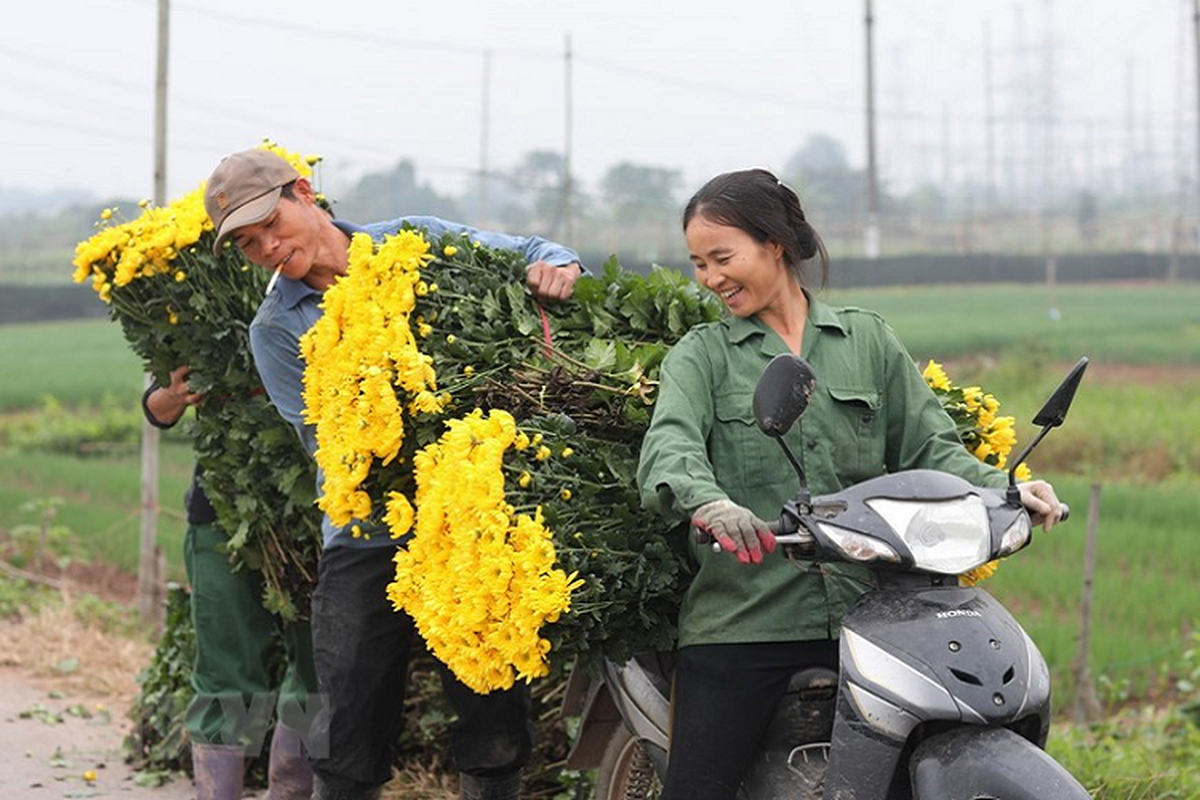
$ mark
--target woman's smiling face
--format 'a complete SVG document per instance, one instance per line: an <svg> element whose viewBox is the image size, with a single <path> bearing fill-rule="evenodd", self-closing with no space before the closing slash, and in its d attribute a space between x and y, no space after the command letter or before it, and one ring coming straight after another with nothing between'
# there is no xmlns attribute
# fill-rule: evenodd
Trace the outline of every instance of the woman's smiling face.
<svg viewBox="0 0 1200 800"><path fill-rule="evenodd" d="M760 243L740 228L710 221L698 213L687 224L685 235L697 281L720 298L732 314L739 317L749 317L772 305L787 289L792 280L784 260L782 248L773 242Z"/></svg>

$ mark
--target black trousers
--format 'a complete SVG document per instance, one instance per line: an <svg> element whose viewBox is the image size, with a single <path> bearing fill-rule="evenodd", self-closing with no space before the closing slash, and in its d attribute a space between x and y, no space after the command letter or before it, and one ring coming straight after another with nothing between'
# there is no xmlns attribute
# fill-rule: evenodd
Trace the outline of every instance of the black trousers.
<svg viewBox="0 0 1200 800"><path fill-rule="evenodd" d="M409 615L393 610L385 589L394 579L394 546L362 548L333 547L322 552L312 604L312 627L317 677L324 704L313 725L312 740L329 743L325 754L312 757L313 770L329 785L380 786L391 778L396 743L401 732L410 654L414 643L424 646ZM458 770L481 777L508 776L524 766L530 755L533 738L528 685L520 682L511 690L480 695L462 684L439 662L443 689L458 718L451 728L451 748Z"/></svg>
<svg viewBox="0 0 1200 800"><path fill-rule="evenodd" d="M670 754L662 800L733 800L757 753L776 706L786 690L791 675L802 666L823 666L838 670L838 646L836 641L796 642L689 646L679 650L674 673Z"/></svg>

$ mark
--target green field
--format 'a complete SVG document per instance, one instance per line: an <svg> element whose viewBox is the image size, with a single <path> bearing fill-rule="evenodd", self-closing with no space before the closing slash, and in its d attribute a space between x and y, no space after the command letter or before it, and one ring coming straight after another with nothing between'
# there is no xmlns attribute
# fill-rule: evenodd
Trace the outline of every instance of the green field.
<svg viewBox="0 0 1200 800"><path fill-rule="evenodd" d="M55 521L74 532L86 558L118 566L132 572L136 572L140 525L140 461L137 453L113 457L82 457L59 453L37 453L0 451L0 532L23 523L36 524L37 518L20 509L26 499L58 497L62 500ZM162 509L157 528L157 540L166 555L171 578L182 578L182 544L185 522L183 515L183 495L190 481L192 457L189 444L171 441L160 448L159 501Z"/></svg>
<svg viewBox="0 0 1200 800"><path fill-rule="evenodd" d="M1073 361L1085 354L1098 363L1200 368L1200 282L1174 284L1099 284L1059 286L1053 293L1053 305L1059 313L1056 320L1050 314L1051 301L1045 288L1008 285L940 286L830 291L828 298L838 305L857 305L877 311L895 328L915 358L963 358L985 353L1019 353L1023 351L1060 361Z"/></svg>
<svg viewBox="0 0 1200 800"><path fill-rule="evenodd" d="M80 321L0 325L0 410L29 408L40 404L42 396L51 395L67 405L95 403L106 396L137 399L142 391L143 379L138 359L125 345L119 325L105 320Z"/></svg>
<svg viewBox="0 0 1200 800"><path fill-rule="evenodd" d="M1059 707L1071 700L1070 666L1077 644L1089 486L1102 483L1093 636L1089 661L1093 674L1143 694L1161 685L1163 666L1177 658L1200 615L1200 537L1195 536L1200 501L1200 284L1176 286L1128 285L1059 288L1056 300L1062 314L1056 323L1047 317L1044 289L956 287L838 292L830 300L880 310L919 360L932 357L946 362L956 384L978 383L1001 399L1001 412L1016 415L1022 442L1032 434L1028 422L1068 366L1084 354L1093 362L1064 428L1051 436L1030 461L1036 475L1052 480L1075 511L1074 518L1007 562L987 586L1010 607L1042 647L1054 672ZM23 452L4 446L4 423L16 419L22 409L37 409L47 394L91 414L103 397L122 399L134 417L143 379L138 361L125 347L117 325L103 321L0 326L0 531L29 520L18 508L25 498L56 495L65 499L60 517L98 558L131 568L136 557L139 467L136 455L80 457L61 453ZM173 436L163 448L161 543L177 573L182 523L177 513L192 461L185 443Z"/></svg>

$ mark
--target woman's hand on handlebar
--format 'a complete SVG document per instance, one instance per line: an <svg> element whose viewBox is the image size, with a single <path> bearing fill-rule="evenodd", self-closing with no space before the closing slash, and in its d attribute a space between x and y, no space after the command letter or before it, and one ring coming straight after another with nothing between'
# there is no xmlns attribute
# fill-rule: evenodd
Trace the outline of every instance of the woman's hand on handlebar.
<svg viewBox="0 0 1200 800"><path fill-rule="evenodd" d="M701 505L692 515L692 523L700 530L712 536L724 551L735 553L739 563L761 563L764 549L769 555L775 548L775 536L770 532L768 523L760 519L749 510L726 498Z"/></svg>
<svg viewBox="0 0 1200 800"><path fill-rule="evenodd" d="M1018 483L1022 504L1029 513L1034 524L1041 524L1044 531L1048 531L1066 516L1066 506L1059 501L1051 484L1041 479Z"/></svg>

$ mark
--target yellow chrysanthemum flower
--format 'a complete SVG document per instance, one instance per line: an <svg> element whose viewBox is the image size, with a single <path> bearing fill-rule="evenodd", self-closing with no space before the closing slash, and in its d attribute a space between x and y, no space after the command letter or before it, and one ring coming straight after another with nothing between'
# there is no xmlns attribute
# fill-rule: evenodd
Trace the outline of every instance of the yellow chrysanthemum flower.
<svg viewBox="0 0 1200 800"><path fill-rule="evenodd" d="M408 499L403 493L393 491L388 494L387 512L384 517L384 521L388 526L391 533L391 538L399 538L411 530L415 519L415 511Z"/></svg>
<svg viewBox="0 0 1200 800"><path fill-rule="evenodd" d="M949 391L951 387L949 380L941 364L937 362L930 360L923 372L923 376L928 384L935 390L944 391Z"/></svg>
<svg viewBox="0 0 1200 800"><path fill-rule="evenodd" d="M94 275L100 275L117 287L124 287L137 278L174 272L171 264L181 252L197 243L204 232L213 228L203 204L203 184L194 190L162 207L146 205L141 215L132 221L114 225L105 224L97 233L77 245L72 263L75 267L74 280L79 283ZM93 281L93 287L99 292L105 283ZM112 222L111 210L108 215L101 215L105 223Z"/></svg>
<svg viewBox="0 0 1200 800"><path fill-rule="evenodd" d="M410 319L415 303L414 287L420 280L420 269L430 261L429 244L416 232L404 231L377 245L365 234L357 234L350 240L348 273L323 295L324 316L300 339L301 352L306 362L304 395L307 421L315 425L320 446L315 456L326 477L318 504L338 526L369 517L373 511L369 496L360 488L374 463L388 464L396 457L403 443L406 414L441 412L449 398L436 394L436 375L429 357L419 350ZM400 396L409 398L402 406Z"/></svg>
<svg viewBox="0 0 1200 800"><path fill-rule="evenodd" d="M964 574L959 577L959 584L965 586L973 586L991 577L997 570L999 566L999 561L991 561Z"/></svg>
<svg viewBox="0 0 1200 800"><path fill-rule="evenodd" d="M478 409L464 418L447 422L447 432L435 444L421 450L416 457L416 520L410 545L396 554L396 578L387 590L394 605L410 614L430 649L467 685L479 693L511 687L516 680L530 680L547 674L550 643L540 636L540 628L569 610L571 593L583 582L555 568L555 550L539 509L532 515L515 513L504 497L503 457L518 438L515 420L505 411L492 410L486 417Z"/></svg>
<svg viewBox="0 0 1200 800"><path fill-rule="evenodd" d="M304 156L281 147L269 139L264 139L257 149L267 150L281 157L291 165L302 178L311 178L313 174L312 167L321 160L320 156L311 155Z"/></svg>

